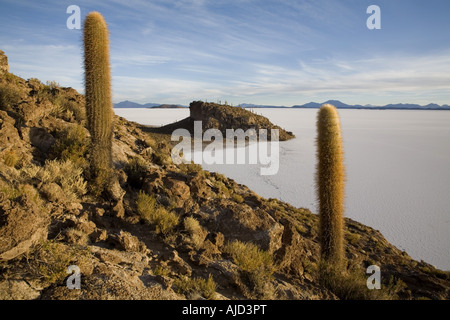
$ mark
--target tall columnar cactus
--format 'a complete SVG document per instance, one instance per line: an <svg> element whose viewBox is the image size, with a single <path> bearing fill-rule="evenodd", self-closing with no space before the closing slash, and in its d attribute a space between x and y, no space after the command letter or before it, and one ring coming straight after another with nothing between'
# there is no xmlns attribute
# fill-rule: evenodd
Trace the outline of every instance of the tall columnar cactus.
<svg viewBox="0 0 450 320"><path fill-rule="evenodd" d="M320 236L322 261L338 266L342 265L344 253L344 223L343 219L344 207L345 169L343 161L343 146L339 116L337 110L333 105L325 104L319 109L317 120L317 128L318 132L317 137L317 189L319 204Z"/></svg>
<svg viewBox="0 0 450 320"><path fill-rule="evenodd" d="M111 167L112 159L113 111L112 107L111 84L108 31L106 23L102 15L97 12L92 12L87 15L84 24L84 48L85 82L86 112L88 121L88 128L90 132L92 141L91 164L95 176L105 176Z"/></svg>

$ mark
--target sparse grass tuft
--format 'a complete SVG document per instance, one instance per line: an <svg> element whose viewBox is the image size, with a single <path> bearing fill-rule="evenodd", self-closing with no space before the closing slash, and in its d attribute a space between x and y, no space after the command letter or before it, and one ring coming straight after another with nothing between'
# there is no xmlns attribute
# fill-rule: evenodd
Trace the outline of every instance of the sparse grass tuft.
<svg viewBox="0 0 450 320"><path fill-rule="evenodd" d="M170 272L169 268L166 267L161 265L159 265L153 270L153 274L156 275L164 276L168 276Z"/></svg>
<svg viewBox="0 0 450 320"><path fill-rule="evenodd" d="M75 264L82 269L88 261L89 250L84 247L76 246L68 246L52 240L50 240L43 243L41 247L36 249L34 253L35 259L31 260L30 271L38 277L51 284L54 283L62 284L67 275L66 271L68 266Z"/></svg>
<svg viewBox="0 0 450 320"><path fill-rule="evenodd" d="M137 202L137 209L139 214L143 220L150 224L155 226L157 234L161 233L165 235L169 234L178 223L179 222L179 218L175 213L164 208L156 204L156 199L142 191L140 191L138 195Z"/></svg>
<svg viewBox="0 0 450 320"><path fill-rule="evenodd" d="M207 280L200 278L192 278L185 276L183 276L176 280L174 283L177 289L175 290L179 293L185 294L189 295L200 294L206 299L213 300L215 295L216 288L217 286L212 277L210 273Z"/></svg>
<svg viewBox="0 0 450 320"><path fill-rule="evenodd" d="M12 149L4 153L3 158L5 165L15 168L17 165L20 159L15 150Z"/></svg>
<svg viewBox="0 0 450 320"><path fill-rule="evenodd" d="M194 248L199 249L202 245L206 235L206 231L202 228L199 222L195 218L191 217L188 217L184 219L184 226L189 235L189 239L192 244L193 244Z"/></svg>
<svg viewBox="0 0 450 320"><path fill-rule="evenodd" d="M23 192L22 188L17 188L9 185L5 185L0 188L0 192L4 194L7 199L12 200L13 200L19 197L23 194Z"/></svg>
<svg viewBox="0 0 450 320"><path fill-rule="evenodd" d="M137 203L137 210L139 214L143 220L148 221L150 220L152 215L156 208L156 199L153 197L145 193L144 191L140 190L138 194L137 200L136 205Z"/></svg>
<svg viewBox="0 0 450 320"><path fill-rule="evenodd" d="M345 238L347 242L353 245L357 245L361 238L361 235L359 234L348 231L345 231Z"/></svg>
<svg viewBox="0 0 450 320"><path fill-rule="evenodd" d="M272 279L275 268L273 261L272 255L265 251L260 249L253 243L246 243L236 240L231 242L230 242L225 246L224 251L232 256L234 263L238 265L243 274L249 281L252 287L251 289L258 294L264 294L265 286Z"/></svg>
<svg viewBox="0 0 450 320"><path fill-rule="evenodd" d="M237 203L242 203L244 202L244 198L241 195L237 194L233 194L232 199Z"/></svg>
<svg viewBox="0 0 450 320"><path fill-rule="evenodd" d="M144 160L143 160L139 157L133 157L125 166L124 170L128 177L127 182L133 187L137 188L141 188L144 181L145 176L147 172L147 166Z"/></svg>
<svg viewBox="0 0 450 320"><path fill-rule="evenodd" d="M216 180L213 182L213 186L216 190L217 188L216 196L220 198L221 197L224 195L227 197L229 197L230 193L230 191L221 180Z"/></svg>
<svg viewBox="0 0 450 320"><path fill-rule="evenodd" d="M20 99L20 94L18 90L14 85L10 84L4 84L0 85L0 109L3 110L9 110L13 105L18 103Z"/></svg>
<svg viewBox="0 0 450 320"><path fill-rule="evenodd" d="M65 161L69 160L76 165L85 168L89 165L86 159L86 155L88 150L90 141L86 131L82 126L75 124L65 128L59 135L59 139L55 143L52 148L51 154L51 158L55 159L59 159Z"/></svg>
<svg viewBox="0 0 450 320"><path fill-rule="evenodd" d="M370 290L367 286L367 275L362 272L355 271L344 271L329 263L321 261L319 268L319 279L320 283L331 291L342 300L393 300L398 299L397 293L404 288L405 284L400 280L395 281L392 277L387 284L381 284L381 289L376 289Z"/></svg>
<svg viewBox="0 0 450 320"><path fill-rule="evenodd" d="M74 201L78 199L86 193L86 188L87 184L82 175L83 170L69 160L65 161L59 160L47 160L42 168L32 165L24 170L22 170L22 174L28 177L23 178L33 179L35 178L44 183L48 184L53 182L59 185L62 189L68 201Z"/></svg>

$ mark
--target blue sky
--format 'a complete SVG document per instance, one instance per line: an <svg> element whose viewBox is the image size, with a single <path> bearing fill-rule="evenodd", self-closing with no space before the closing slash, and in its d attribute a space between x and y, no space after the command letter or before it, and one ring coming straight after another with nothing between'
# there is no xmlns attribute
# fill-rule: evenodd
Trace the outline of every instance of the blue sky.
<svg viewBox="0 0 450 320"><path fill-rule="evenodd" d="M65 12L69 5L79 5L82 18L89 12L95 10L103 14L109 26L110 36L114 102L129 100L141 103L151 102L189 104L192 100L225 101L235 104L248 103L292 106L313 101L322 102L333 98L350 104L429 103L450 104L450 0L444 0L254 0L111 0L107 1L63 0L36 1L22 0L0 0L0 48L8 55L11 72L25 78L36 77L43 81L54 80L64 86L71 86L83 93L82 30L69 30L65 24L70 15ZM366 27L367 7L374 4L381 8L381 30L370 30Z"/></svg>

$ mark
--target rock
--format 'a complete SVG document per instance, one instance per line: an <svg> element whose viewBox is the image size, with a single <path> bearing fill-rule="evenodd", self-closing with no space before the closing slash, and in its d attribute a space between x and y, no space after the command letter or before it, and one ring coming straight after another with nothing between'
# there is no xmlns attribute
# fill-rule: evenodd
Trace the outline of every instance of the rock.
<svg viewBox="0 0 450 320"><path fill-rule="evenodd" d="M319 249L318 245L306 239L299 234L292 223L287 220L282 220L284 227L284 231L282 237L282 246L275 252L275 256L278 261L279 268L288 273L298 276L302 278L306 278L304 263L314 257L319 257ZM311 253L314 249L315 255Z"/></svg>
<svg viewBox="0 0 450 320"><path fill-rule="evenodd" d="M147 194L151 194L156 192L161 189L163 185L162 178L163 175L161 169L153 167L152 167L150 168L149 168L144 179L142 186L142 190L146 192Z"/></svg>
<svg viewBox="0 0 450 320"><path fill-rule="evenodd" d="M211 188L206 186L208 185L205 183L205 179L200 176L201 175L197 175L193 178L192 178L189 184L190 189L192 197L199 202L202 202L211 198L212 194Z"/></svg>
<svg viewBox="0 0 450 320"><path fill-rule="evenodd" d="M139 241L139 239L128 232L124 231L120 231L119 235L115 234L109 235L108 240L109 241L111 242L120 250L128 251L133 252L137 252L146 253L147 251L148 250L143 242Z"/></svg>
<svg viewBox="0 0 450 320"><path fill-rule="evenodd" d="M163 254L162 258L167 261L167 265L171 267L174 272L184 275L186 275L190 276L192 273L192 269L186 261L184 261L180 256L179 258L178 251L174 250L167 253Z"/></svg>
<svg viewBox="0 0 450 320"><path fill-rule="evenodd" d="M26 186L25 190L23 195L19 197L17 201L5 201L0 204L0 220L1 224L0 231L0 261L11 260L24 253L28 252L32 246L42 241L47 239L48 232L48 228L50 224L50 218L42 208L36 203L34 198L37 193L31 186Z"/></svg>
<svg viewBox="0 0 450 320"><path fill-rule="evenodd" d="M5 280L0 282L0 300L31 300L36 299L40 296L40 292L32 288L28 283L23 280Z"/></svg>
<svg viewBox="0 0 450 320"><path fill-rule="evenodd" d="M82 231L77 229L71 228L64 230L63 234L64 236L65 241L70 244L74 244L84 246L86 246L88 241L88 236Z"/></svg>
<svg viewBox="0 0 450 320"><path fill-rule="evenodd" d="M213 244L219 248L223 247L225 239L223 234L219 232L211 232L207 235L206 240L208 240Z"/></svg>
<svg viewBox="0 0 450 320"><path fill-rule="evenodd" d="M94 243L101 241L103 241L107 239L108 237L107 231L103 229L97 229L97 230L93 232L90 236L90 240Z"/></svg>
<svg viewBox="0 0 450 320"><path fill-rule="evenodd" d="M166 177L163 179L167 192L175 198L177 203L177 206L182 206L186 200L190 198L190 189L188 185L183 181L175 177Z"/></svg>
<svg viewBox="0 0 450 320"><path fill-rule="evenodd" d="M107 187L107 193L108 195L113 201L118 202L122 201L123 197L125 194L125 192L120 185L119 181L117 176L113 176L110 182Z"/></svg>
<svg viewBox="0 0 450 320"><path fill-rule="evenodd" d="M268 213L258 209L255 210L248 206L240 205L223 200L223 206L216 218L215 221L211 221L214 225L209 225L209 229L220 231L227 239L235 239L246 242L252 242L259 245L261 249L266 250L272 253L281 247L281 238L283 233L284 227L273 219ZM222 206L220 203L218 207Z"/></svg>
<svg viewBox="0 0 450 320"><path fill-rule="evenodd" d="M101 208L97 208L99 207L95 208L95 214L100 217L102 217L105 213L105 209Z"/></svg>
<svg viewBox="0 0 450 320"><path fill-rule="evenodd" d="M47 184L43 184L40 189L42 196L46 199L51 202L59 202L64 203L65 201L65 196L64 192L61 187L57 184L53 182Z"/></svg>
<svg viewBox="0 0 450 320"><path fill-rule="evenodd" d="M55 142L56 140L54 137L43 128L31 127L28 134L29 135L29 139L32 145L36 148L43 153L47 154Z"/></svg>
<svg viewBox="0 0 450 320"><path fill-rule="evenodd" d="M5 51L0 50L0 74L10 73L9 72L9 68L8 59L4 52Z"/></svg>
<svg viewBox="0 0 450 320"><path fill-rule="evenodd" d="M31 154L30 147L25 146L18 131L15 126L16 122L13 118L8 115L4 110L0 110L0 159L3 160L5 155L10 152L12 152L22 161L28 161L32 158Z"/></svg>
<svg viewBox="0 0 450 320"><path fill-rule="evenodd" d="M124 218L125 214L125 208L124 210L123 200L121 200L116 203L117 204L113 207L113 211L116 217L119 218Z"/></svg>
<svg viewBox="0 0 450 320"><path fill-rule="evenodd" d="M154 275L154 280L163 285L165 289L166 288L170 288L172 285L174 281L173 279L166 276L160 275L156 275L155 277Z"/></svg>
<svg viewBox="0 0 450 320"><path fill-rule="evenodd" d="M184 298L176 293L170 288L163 289L163 286L156 281L153 276L148 275L148 260L145 255L139 253L110 250L94 246L91 247L93 255L92 258L93 269L89 274L81 274L81 290L70 290L64 285L53 285L43 291L40 299L64 300L76 299L81 300L172 300Z"/></svg>
<svg viewBox="0 0 450 320"><path fill-rule="evenodd" d="M48 115L51 111L53 107L52 103L48 99L44 98L38 103L29 102L25 101L19 104L18 108L23 118L25 124L31 127L33 126L37 126L40 120Z"/></svg>

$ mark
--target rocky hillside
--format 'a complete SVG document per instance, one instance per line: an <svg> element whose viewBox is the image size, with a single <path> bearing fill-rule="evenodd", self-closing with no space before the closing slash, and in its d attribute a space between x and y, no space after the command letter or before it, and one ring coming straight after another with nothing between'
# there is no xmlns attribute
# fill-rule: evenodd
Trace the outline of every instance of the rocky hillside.
<svg viewBox="0 0 450 320"><path fill-rule="evenodd" d="M205 171L198 165L173 165L170 156L170 137L143 131L140 125L115 117L113 150L114 172L120 183L106 194L98 192L89 179L89 133L85 127L84 97L71 88L64 88L55 83L42 84L38 79L22 79L8 72L4 55L0 52L0 148L0 299L361 299L449 299L450 275L424 262L418 262L387 242L380 232L346 218L346 254L348 261L346 274L325 280L319 277L318 217L306 209L296 208L275 199L264 199L246 187L220 174ZM367 290L365 268L374 264L380 266L382 273L382 290ZM81 273L81 289L69 289L66 285L69 275L65 272L69 265L79 266Z"/></svg>

